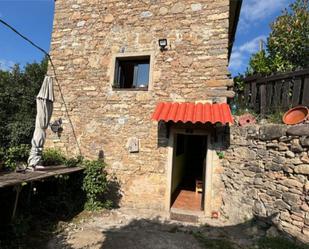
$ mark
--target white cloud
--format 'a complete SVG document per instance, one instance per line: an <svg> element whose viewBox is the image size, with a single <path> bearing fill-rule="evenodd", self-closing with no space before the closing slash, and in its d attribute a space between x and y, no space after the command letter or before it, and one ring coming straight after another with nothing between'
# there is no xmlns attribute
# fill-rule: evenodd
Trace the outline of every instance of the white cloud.
<svg viewBox="0 0 309 249"><path fill-rule="evenodd" d="M277 11L282 9L287 6L288 1L286 0L245 0L243 4L242 11L242 16L245 20L249 21L253 21L261 19L267 17L271 15Z"/></svg>
<svg viewBox="0 0 309 249"><path fill-rule="evenodd" d="M243 65L243 54L238 51L233 51L233 53L231 55L229 66L230 69L232 69L236 71L242 67Z"/></svg>
<svg viewBox="0 0 309 249"><path fill-rule="evenodd" d="M243 67L246 63L251 54L256 53L259 49L259 44L260 40L266 41L266 36L264 35L260 35L247 42L246 42L240 46L236 47L234 47L231 56L230 61L229 68L234 71L237 71Z"/></svg>
<svg viewBox="0 0 309 249"><path fill-rule="evenodd" d="M16 64L12 61L3 59L0 59L0 70L8 71L12 69L12 67Z"/></svg>
<svg viewBox="0 0 309 249"><path fill-rule="evenodd" d="M235 48L241 52L254 53L259 49L259 44L261 40L265 41L266 40L266 36L265 35L261 35L245 43L239 47L237 49L237 47Z"/></svg>
<svg viewBox="0 0 309 249"><path fill-rule="evenodd" d="M242 31L246 30L254 24L259 21L272 15L288 6L289 1L287 0L244 0L243 3L240 16L239 26L239 30Z"/></svg>

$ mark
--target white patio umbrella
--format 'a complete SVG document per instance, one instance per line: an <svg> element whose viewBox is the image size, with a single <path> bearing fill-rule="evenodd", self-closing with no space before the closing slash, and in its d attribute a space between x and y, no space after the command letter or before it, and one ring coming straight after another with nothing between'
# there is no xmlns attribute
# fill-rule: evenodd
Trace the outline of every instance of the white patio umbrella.
<svg viewBox="0 0 309 249"><path fill-rule="evenodd" d="M38 95L36 99L37 107L37 112L35 124L35 129L32 140L31 142L32 146L28 160L28 166L34 168L39 165L42 157L42 152L46 137L46 130L48 127L52 113L53 109L54 94L53 91L53 80L51 76L45 76L44 80Z"/></svg>

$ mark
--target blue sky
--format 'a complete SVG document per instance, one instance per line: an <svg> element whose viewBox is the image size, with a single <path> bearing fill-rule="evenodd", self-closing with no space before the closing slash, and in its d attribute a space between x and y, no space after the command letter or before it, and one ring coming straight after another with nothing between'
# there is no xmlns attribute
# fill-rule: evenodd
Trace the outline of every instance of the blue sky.
<svg viewBox="0 0 309 249"><path fill-rule="evenodd" d="M243 4L242 8L237 32L229 68L233 76L245 71L250 55L258 50L260 39L266 39L269 32L269 23L274 20L276 16L280 15L282 9L288 6L294 0L243 0ZM49 51L52 28L54 5L54 0L0 0L0 18L9 23L22 33L28 37L47 51ZM5 69L9 69L13 64L18 63L22 65L36 61L40 61L43 56L41 52L34 48L18 37L4 26L0 24L0 68Z"/></svg>
<svg viewBox="0 0 309 249"><path fill-rule="evenodd" d="M0 18L7 22L44 49L49 51L52 28L54 5L54 0L0 0ZM24 65L28 62L30 63L34 61L40 61L43 57L42 53L20 38L14 33L0 23L0 68L5 69L9 69L13 64L17 63Z"/></svg>
<svg viewBox="0 0 309 249"><path fill-rule="evenodd" d="M240 15L236 36L230 61L229 68L233 76L237 75L238 73L242 73L246 70L251 53L252 54L257 52L259 48L259 42L262 38L265 42L270 30L270 24L275 18L281 14L281 11L288 7L291 3L295 2L292 0L243 0L243 3Z"/></svg>

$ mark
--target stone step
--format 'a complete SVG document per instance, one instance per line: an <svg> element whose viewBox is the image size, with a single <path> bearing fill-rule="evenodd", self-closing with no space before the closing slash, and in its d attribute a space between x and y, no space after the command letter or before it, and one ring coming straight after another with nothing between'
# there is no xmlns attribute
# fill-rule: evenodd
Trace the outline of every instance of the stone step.
<svg viewBox="0 0 309 249"><path fill-rule="evenodd" d="M173 220L179 221L182 222L194 223L198 223L199 219L199 216L198 215L183 213L175 212L171 211L173 212L170 212L170 219Z"/></svg>

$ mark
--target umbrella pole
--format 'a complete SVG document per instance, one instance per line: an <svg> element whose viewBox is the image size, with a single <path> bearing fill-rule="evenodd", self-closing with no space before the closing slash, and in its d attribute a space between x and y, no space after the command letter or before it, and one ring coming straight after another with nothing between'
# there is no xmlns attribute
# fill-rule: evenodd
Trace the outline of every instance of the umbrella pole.
<svg viewBox="0 0 309 249"><path fill-rule="evenodd" d="M19 198L19 194L20 194L22 188L21 185L18 185L14 187L14 189L16 192L16 194L14 206L11 219L13 221L15 218L17 207Z"/></svg>

